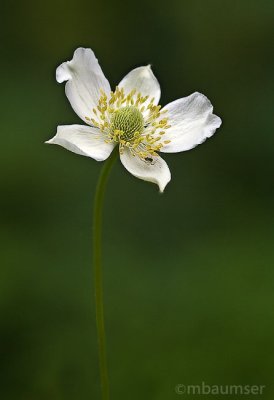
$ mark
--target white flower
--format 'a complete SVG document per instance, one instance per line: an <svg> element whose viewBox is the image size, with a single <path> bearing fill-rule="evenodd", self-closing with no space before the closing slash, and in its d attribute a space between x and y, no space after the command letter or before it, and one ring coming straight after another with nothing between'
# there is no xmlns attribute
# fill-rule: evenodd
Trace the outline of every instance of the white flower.
<svg viewBox="0 0 274 400"><path fill-rule="evenodd" d="M174 153L189 150L211 137L221 124L221 119L212 113L213 108L208 98L198 92L172 102L162 108L158 104L160 97L160 86L152 71L150 66L140 67L133 70L125 76L113 92L108 81L105 77L94 54L91 49L78 48L74 53L72 60L61 64L56 70L56 78L59 83L66 81L65 92L74 110L87 125L80 125L58 126L56 135L45 143L58 144L75 153L93 158L98 161L102 161L108 158L115 146L119 146L120 158L123 165L129 172L138 178L158 184L161 193L171 178L169 169L165 161L159 156L157 152Z"/></svg>

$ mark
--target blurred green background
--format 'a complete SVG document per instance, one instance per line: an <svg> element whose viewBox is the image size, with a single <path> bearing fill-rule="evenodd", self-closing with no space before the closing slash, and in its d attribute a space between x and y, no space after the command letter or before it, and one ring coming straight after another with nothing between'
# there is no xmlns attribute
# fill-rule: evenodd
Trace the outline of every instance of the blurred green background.
<svg viewBox="0 0 274 400"><path fill-rule="evenodd" d="M260 398L273 400L274 340L274 248L273 174L274 140L274 61L273 44L274 0L201 0L137 1L37 1L6 1L2 4L1 41L1 146L0 175L1 188L0 347L0 398L4 400L74 400L99 399L99 387L91 258L92 210L96 182L102 164L69 152L57 146L47 146L42 143L54 135L58 124L80 123L64 94L64 86L55 83L55 68L62 62L70 59L78 46L92 47L106 75L114 86L132 68L150 63L162 86L162 105L177 98L186 96L197 90L207 95L223 120L223 126L211 140L189 152L165 156L174 177L163 195L159 195L156 186L133 178L117 162L110 178L105 207L104 230L104 273L107 338L111 386L111 399L162 400L179 398L174 389L176 384L259 384L267 386Z"/></svg>

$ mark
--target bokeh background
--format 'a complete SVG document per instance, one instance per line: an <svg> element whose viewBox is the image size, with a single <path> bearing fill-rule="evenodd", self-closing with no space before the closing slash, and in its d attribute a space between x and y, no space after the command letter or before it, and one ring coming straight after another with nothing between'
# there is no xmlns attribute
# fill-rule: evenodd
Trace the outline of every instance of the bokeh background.
<svg viewBox="0 0 274 400"><path fill-rule="evenodd" d="M3 1L1 8L1 144L0 175L1 188L0 347L0 398L4 400L71 400L100 399L91 257L93 196L101 164L57 147L42 144L55 134L57 124L79 123L64 94L64 87L55 83L55 68L63 61L71 59L74 50L79 46L91 47L95 52L107 77L114 86L132 68L150 63L162 86L162 104L198 91L208 95L224 125L214 137L192 151L173 155L165 154L173 178L164 195L159 194L156 186L133 178L117 162L108 186L104 223L104 275L107 339L112 399L164 400L179 398L174 389L176 384L199 384L203 381L210 385L245 384L266 385L261 399L273 399L274 339L274 230L273 191L274 155L274 59L273 46L274 4L272 0L171 0L163 2L147 1L37 1Z"/></svg>

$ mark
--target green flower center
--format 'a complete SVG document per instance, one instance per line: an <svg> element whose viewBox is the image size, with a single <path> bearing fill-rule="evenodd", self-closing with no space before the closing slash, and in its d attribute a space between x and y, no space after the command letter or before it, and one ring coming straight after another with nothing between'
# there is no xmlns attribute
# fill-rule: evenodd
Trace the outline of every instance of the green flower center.
<svg viewBox="0 0 274 400"><path fill-rule="evenodd" d="M121 131L120 135L121 139L128 141L132 140L136 135L141 134L144 128L144 121L143 116L139 109L134 106L127 106L119 109L115 112L112 118L111 123L111 127L113 131Z"/></svg>

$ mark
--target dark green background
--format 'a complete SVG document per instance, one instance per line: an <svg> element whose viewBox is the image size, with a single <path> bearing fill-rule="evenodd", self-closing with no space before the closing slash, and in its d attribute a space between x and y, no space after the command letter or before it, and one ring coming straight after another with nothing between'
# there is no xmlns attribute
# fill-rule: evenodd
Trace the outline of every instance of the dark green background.
<svg viewBox="0 0 274 400"><path fill-rule="evenodd" d="M55 69L62 61L69 60L77 46L91 47L95 52L107 77L114 86L133 67L150 63L162 86L162 104L198 91L207 94L224 123L214 137L190 152L164 156L172 172L172 180L163 195L159 195L156 186L133 178L117 163L110 179L105 207L104 232L104 266L107 337L112 399L163 400L181 398L174 391L175 384L266 384L262 399L273 399L274 341L273 305L274 301L273 203L274 141L274 59L273 46L274 0L221 0L115 1L5 1L1 7L1 170L0 367L0 398L4 400L74 400L99 399L98 373L91 256L92 205L97 178L102 165L88 158L78 156L57 146L47 146L42 143L54 135L58 124L80 123L64 95L64 87L55 83Z"/></svg>

